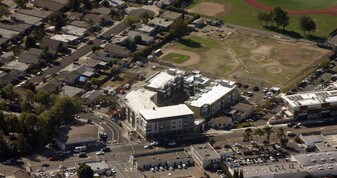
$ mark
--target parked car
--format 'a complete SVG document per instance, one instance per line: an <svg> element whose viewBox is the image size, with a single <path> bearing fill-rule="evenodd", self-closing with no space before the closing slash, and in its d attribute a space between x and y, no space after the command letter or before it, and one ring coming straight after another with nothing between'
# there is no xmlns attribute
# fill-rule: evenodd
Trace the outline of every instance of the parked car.
<svg viewBox="0 0 337 178"><path fill-rule="evenodd" d="M97 155L104 155L104 152L102 151L100 151L95 154Z"/></svg>

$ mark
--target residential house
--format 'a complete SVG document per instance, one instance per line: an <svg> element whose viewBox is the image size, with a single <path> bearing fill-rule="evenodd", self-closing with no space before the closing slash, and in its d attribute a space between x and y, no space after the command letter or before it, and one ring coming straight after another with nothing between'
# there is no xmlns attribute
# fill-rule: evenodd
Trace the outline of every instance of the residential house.
<svg viewBox="0 0 337 178"><path fill-rule="evenodd" d="M60 91L60 90L62 86L62 81L56 80L52 80L48 81L38 86L37 90L39 91L43 91L48 93L52 92L56 92Z"/></svg>
<svg viewBox="0 0 337 178"><path fill-rule="evenodd" d="M26 14L16 13L12 13L14 14L11 14L10 18L14 21L18 23L23 23L31 25L35 25L42 20L42 18L28 15Z"/></svg>
<svg viewBox="0 0 337 178"><path fill-rule="evenodd" d="M107 62L109 62L114 59L111 54L100 50L101 51L95 51L97 52L90 54L92 55L89 55L90 58L101 61L109 63Z"/></svg>
<svg viewBox="0 0 337 178"><path fill-rule="evenodd" d="M101 90L92 90L90 91L89 91L82 95L81 97L85 102L87 104L94 104L99 98L103 93L103 91Z"/></svg>
<svg viewBox="0 0 337 178"><path fill-rule="evenodd" d="M224 129L229 127L232 123L232 118L230 117L224 116L220 116L222 117L213 118L208 122L208 126L213 128L220 129Z"/></svg>
<svg viewBox="0 0 337 178"><path fill-rule="evenodd" d="M76 45L80 43L81 42L81 38L78 36L71 35L65 34L56 34L50 38L54 40L60 41L67 45L67 44L72 45Z"/></svg>
<svg viewBox="0 0 337 178"><path fill-rule="evenodd" d="M119 0L106 0L109 4L109 5L114 7L123 6L125 3L125 1Z"/></svg>
<svg viewBox="0 0 337 178"><path fill-rule="evenodd" d="M132 52L125 47L120 46L115 44L108 44L104 46L104 51L111 54L113 56L111 57L122 58L126 58L131 56Z"/></svg>
<svg viewBox="0 0 337 178"><path fill-rule="evenodd" d="M154 18L150 20L149 20L148 24L151 24L156 26L162 29L167 29L171 26L174 21L161 18L156 17Z"/></svg>
<svg viewBox="0 0 337 178"><path fill-rule="evenodd" d="M56 12L57 11L59 11L63 9L66 5L66 4L59 3L59 1L43 0L35 0L31 2L36 6L36 7L45 9Z"/></svg>
<svg viewBox="0 0 337 178"><path fill-rule="evenodd" d="M86 36L87 34L87 29L85 28L80 28L76 26L68 25L62 27L62 31L66 33L67 34L80 37L80 38Z"/></svg>
<svg viewBox="0 0 337 178"><path fill-rule="evenodd" d="M60 92L59 93L60 96L65 97L70 97L79 96L83 94L85 90L83 90L83 89L71 86L66 85L62 87Z"/></svg>
<svg viewBox="0 0 337 178"><path fill-rule="evenodd" d="M68 84L73 84L79 81L80 79L81 74L79 72L75 71L69 72L71 71L61 71L58 76L58 79Z"/></svg>
<svg viewBox="0 0 337 178"><path fill-rule="evenodd" d="M30 48L29 50L22 53L18 56L18 61L24 63L35 66L41 65L40 64L42 60L41 55L42 54L42 50L35 48Z"/></svg>
<svg viewBox="0 0 337 178"><path fill-rule="evenodd" d="M176 1L174 0L159 0L156 4L156 6L160 8L171 5Z"/></svg>
<svg viewBox="0 0 337 178"><path fill-rule="evenodd" d="M49 37L45 36L44 39L43 37L40 43L40 46L48 47L48 52L54 55L56 55L58 51L60 51L63 45L64 44L60 41L53 39L52 39Z"/></svg>
<svg viewBox="0 0 337 178"><path fill-rule="evenodd" d="M168 20L175 21L177 19L182 17L182 13L175 12L171 11L166 11L159 16L162 18Z"/></svg>
<svg viewBox="0 0 337 178"><path fill-rule="evenodd" d="M17 70L13 70L7 73L5 72L0 72L0 86L2 86L2 87L7 85L11 83L19 77L23 75L23 72Z"/></svg>
<svg viewBox="0 0 337 178"><path fill-rule="evenodd" d="M14 60L10 62L5 64L1 67L2 69L10 71L13 70L17 70L21 72L25 73L26 71L29 67L29 65L25 63L19 62L18 60Z"/></svg>
<svg viewBox="0 0 337 178"><path fill-rule="evenodd" d="M90 58L80 58L78 62L80 64L82 64L86 66L90 67L94 69L101 69L106 68L107 64L107 62L102 61Z"/></svg>
<svg viewBox="0 0 337 178"><path fill-rule="evenodd" d="M133 31L132 30L128 32L128 36L130 40L134 41L134 39L136 36L140 36L142 41L142 43L149 45L149 44L153 43L154 39L154 37L150 36L147 34L141 32Z"/></svg>
<svg viewBox="0 0 337 178"><path fill-rule="evenodd" d="M149 35L150 35L156 32L156 27L151 25L152 26L144 24L139 24L141 25L138 25L134 31L145 33Z"/></svg>

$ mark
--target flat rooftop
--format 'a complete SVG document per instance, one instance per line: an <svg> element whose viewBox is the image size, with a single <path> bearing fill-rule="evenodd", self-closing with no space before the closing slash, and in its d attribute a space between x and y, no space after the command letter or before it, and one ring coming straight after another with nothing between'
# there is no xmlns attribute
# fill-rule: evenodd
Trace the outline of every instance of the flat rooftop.
<svg viewBox="0 0 337 178"><path fill-rule="evenodd" d="M333 90L331 91L318 91L303 93L291 95L288 95L282 96L283 100L286 101L289 105L293 107L300 106L319 105L325 103L337 103L337 90Z"/></svg>
<svg viewBox="0 0 337 178"><path fill-rule="evenodd" d="M235 84L226 86L223 85L219 82L214 82L213 81L212 86L207 87L200 93L195 96L190 97L190 98L186 103L189 105L196 107L200 107L206 104L210 105L214 103L214 102L218 100L225 95L235 89Z"/></svg>
<svg viewBox="0 0 337 178"><path fill-rule="evenodd" d="M58 132L58 137L61 142L67 144L71 144L79 142L88 141L94 141L98 139L98 126L89 124L83 125L79 125L65 126L60 128Z"/></svg>
<svg viewBox="0 0 337 178"><path fill-rule="evenodd" d="M155 108L139 110L139 112L146 120L150 120L166 118L181 116L192 115L194 114L193 111L188 108L187 105L183 104L178 104L180 105L176 105L161 107L153 107Z"/></svg>
<svg viewBox="0 0 337 178"><path fill-rule="evenodd" d="M66 42L66 43L70 41L72 41L78 39L78 37L76 36L64 34L55 34L55 35L50 38L56 40L64 42Z"/></svg>
<svg viewBox="0 0 337 178"><path fill-rule="evenodd" d="M318 164L335 163L337 158L337 151L331 151L327 152L321 152L304 154L292 155L293 158L302 165L305 166L315 165Z"/></svg>
<svg viewBox="0 0 337 178"><path fill-rule="evenodd" d="M137 89L139 90L129 92L126 96L124 100L127 105L135 111L138 111L144 109L149 109L155 107L157 107L155 103L151 100L155 98L157 93L155 92L143 89Z"/></svg>
<svg viewBox="0 0 337 178"><path fill-rule="evenodd" d="M207 142L208 143L206 143L191 145L191 148L193 148L198 156L202 158L215 159L221 159L221 157L213 147Z"/></svg>
<svg viewBox="0 0 337 178"><path fill-rule="evenodd" d="M33 25L41 21L42 19L43 18L31 16L26 14L16 13L15 13L10 16L16 18L16 19L24 22L25 23Z"/></svg>
<svg viewBox="0 0 337 178"><path fill-rule="evenodd" d="M173 72L168 73L168 71L162 71L156 74L146 81L146 86L152 89L159 90L157 89L163 88L170 82L174 82L177 77L178 79L178 76L182 71L177 70L173 69L167 69Z"/></svg>
<svg viewBox="0 0 337 178"><path fill-rule="evenodd" d="M144 165L152 163L156 163L159 161L164 161L166 162L175 161L178 159L183 160L190 159L188 154L184 151L173 151L175 152L162 153L152 154L141 156L139 156L135 158L138 163Z"/></svg>
<svg viewBox="0 0 337 178"><path fill-rule="evenodd" d="M16 60L12 61L8 63L7 63L0 68L11 70L16 69L20 71L24 71L28 69L29 67L29 65L18 61L19 60Z"/></svg>
<svg viewBox="0 0 337 178"><path fill-rule="evenodd" d="M10 39L20 33L16 31L15 31L2 28L0 28L0 33L3 38Z"/></svg>

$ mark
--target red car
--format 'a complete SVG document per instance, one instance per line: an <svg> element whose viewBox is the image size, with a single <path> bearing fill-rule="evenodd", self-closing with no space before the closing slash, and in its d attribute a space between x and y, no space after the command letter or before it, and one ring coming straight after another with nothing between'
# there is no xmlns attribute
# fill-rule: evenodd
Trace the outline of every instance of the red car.
<svg viewBox="0 0 337 178"><path fill-rule="evenodd" d="M93 44L93 42L94 41L90 40L86 43L89 45Z"/></svg>
<svg viewBox="0 0 337 178"><path fill-rule="evenodd" d="M49 157L48 160L51 161L55 161L59 159L59 156L51 156L53 157Z"/></svg>

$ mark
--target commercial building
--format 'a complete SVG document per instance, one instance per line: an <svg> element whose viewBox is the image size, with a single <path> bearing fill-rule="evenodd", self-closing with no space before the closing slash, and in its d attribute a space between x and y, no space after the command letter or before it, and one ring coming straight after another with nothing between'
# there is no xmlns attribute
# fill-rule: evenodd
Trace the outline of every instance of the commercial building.
<svg viewBox="0 0 337 178"><path fill-rule="evenodd" d="M315 177L318 177L330 175L336 176L337 174L337 166L336 161L337 155L337 151L330 151L328 152L320 152L304 154L293 155L292 154L291 159L295 161L304 169L311 175Z"/></svg>
<svg viewBox="0 0 337 178"><path fill-rule="evenodd" d="M230 107L231 109L231 110L230 114L233 120L234 123L236 121L239 122L243 121L249 118L253 115L255 108L253 105L244 103L237 103L237 104Z"/></svg>
<svg viewBox="0 0 337 178"><path fill-rule="evenodd" d="M312 148L316 147L319 151L336 151L337 149L337 133L328 133L314 132L310 132L308 133L301 133L299 137L303 142L306 148Z"/></svg>
<svg viewBox="0 0 337 178"><path fill-rule="evenodd" d="M195 114L196 117L208 118L215 115L217 113L225 108L229 108L231 104L236 101L238 94L236 90L235 91L236 87L235 82L223 80L219 80L214 82L213 82L208 86L199 93L194 96L191 96L188 101L185 102Z"/></svg>
<svg viewBox="0 0 337 178"><path fill-rule="evenodd" d="M317 91L292 95L288 95L282 96L282 98L284 102L286 108L289 112L293 118L298 119L306 119L325 118L329 118L337 115L337 90L332 90L334 91Z"/></svg>
<svg viewBox="0 0 337 178"><path fill-rule="evenodd" d="M173 168L178 168L178 165L182 167L184 163L187 167L193 164L193 160L192 158L187 151L182 148L176 148L174 149L169 149L158 151L149 152L141 153L136 153L130 156L130 160L139 170L146 171L150 170L152 168L158 168L162 167Z"/></svg>
<svg viewBox="0 0 337 178"><path fill-rule="evenodd" d="M98 126L92 125L75 125L71 126L67 126L61 127L58 131L58 135L56 139L56 143L59 147L62 150L71 149L77 146L81 146L85 145L94 144L99 140L99 130Z"/></svg>
<svg viewBox="0 0 337 178"><path fill-rule="evenodd" d="M205 169L205 168L209 168L216 169L219 165L221 162L221 157L215 149L207 142L207 143L192 145L189 147L191 148L190 153L193 158L196 165Z"/></svg>
<svg viewBox="0 0 337 178"><path fill-rule="evenodd" d="M228 128L233 122L231 117L224 116L220 116L222 117L213 118L208 122L208 126L213 128L222 129Z"/></svg>
<svg viewBox="0 0 337 178"><path fill-rule="evenodd" d="M234 170L241 171L243 172L243 176L246 178L285 178L283 177L292 178L303 178L309 175L308 171L302 167L301 166L301 165L296 162L285 162L281 163L275 163L262 165L246 166L235 168L229 168L229 172L233 175L234 174Z"/></svg>

